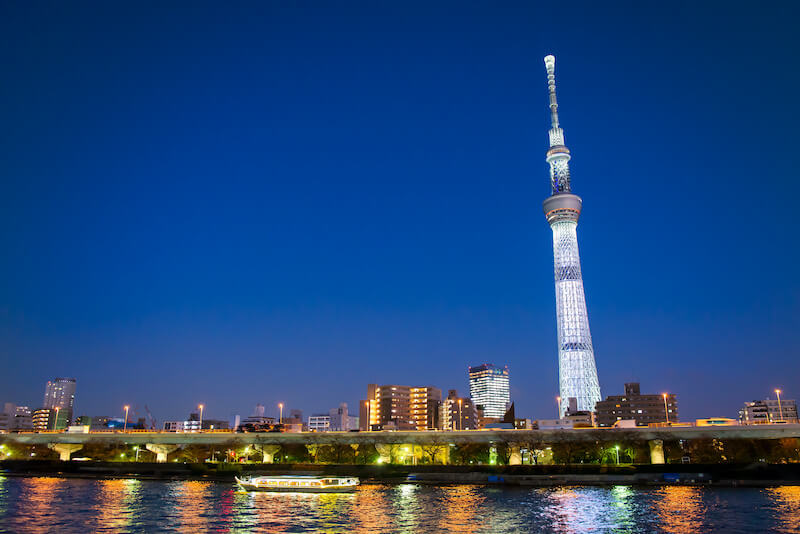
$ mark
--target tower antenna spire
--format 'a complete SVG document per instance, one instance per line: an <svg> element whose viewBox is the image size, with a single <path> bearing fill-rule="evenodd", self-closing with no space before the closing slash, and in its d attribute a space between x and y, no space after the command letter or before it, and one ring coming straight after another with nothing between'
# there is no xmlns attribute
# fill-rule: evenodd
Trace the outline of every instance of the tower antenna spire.
<svg viewBox="0 0 800 534"><path fill-rule="evenodd" d="M549 55L544 58L544 60L547 72L550 108L551 112L551 121L553 129L559 129L559 124L557 108L558 108L556 93L555 74L555 58L553 55Z"/></svg>
<svg viewBox="0 0 800 534"><path fill-rule="evenodd" d="M552 127L549 131L549 149L547 153L547 160L551 167L551 184L553 194L569 193L571 189L569 167L570 153L565 144L564 132L559 125L555 78L555 58L552 54L544 58L547 73L549 97L549 103Z"/></svg>

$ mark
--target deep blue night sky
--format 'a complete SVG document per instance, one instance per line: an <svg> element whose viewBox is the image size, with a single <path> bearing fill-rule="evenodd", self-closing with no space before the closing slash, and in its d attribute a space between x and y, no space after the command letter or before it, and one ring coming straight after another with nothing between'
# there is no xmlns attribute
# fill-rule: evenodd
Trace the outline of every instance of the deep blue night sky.
<svg viewBox="0 0 800 534"><path fill-rule="evenodd" d="M119 415L123 404L148 405L159 420L183 417L201 401L209 419L249 413L258 401L275 413L279 400L308 414L364 398L367 382L428 384L467 391L466 366L486 362L509 364L518 417L554 417L557 364L551 233L540 208L550 189L545 155L549 123L543 55L555 53L560 116L572 154L573 190L585 200L578 235L602 395L621 393L624 381L639 380L646 392L677 392L682 417L733 416L740 405L782 386L788 399L800 396L800 226L798 222L799 4L663 3L555 3L555 9L529 3L236 3L236 7L182 4L5 2L0 5L0 346L0 400L39 406L46 380L59 375L78 378L77 413Z"/></svg>

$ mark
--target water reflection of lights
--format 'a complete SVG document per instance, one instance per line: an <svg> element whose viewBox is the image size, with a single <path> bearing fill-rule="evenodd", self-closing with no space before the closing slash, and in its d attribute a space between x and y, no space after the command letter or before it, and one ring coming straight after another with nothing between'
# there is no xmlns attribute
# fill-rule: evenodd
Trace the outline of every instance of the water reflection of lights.
<svg viewBox="0 0 800 534"><path fill-rule="evenodd" d="M387 486L361 485L355 494L355 503L352 510L354 524L352 529L355 534L371 534L381 532L389 532L393 530L393 510L390 504Z"/></svg>
<svg viewBox="0 0 800 534"><path fill-rule="evenodd" d="M9 492L7 488L6 477L0 475L0 523L8 512L8 503L9 499L8 494Z"/></svg>
<svg viewBox="0 0 800 534"><path fill-rule="evenodd" d="M183 481L169 484L169 494L175 502L173 517L176 529L181 532L197 532L207 527L207 515L213 514L217 504L211 493L213 484L208 482L194 481Z"/></svg>
<svg viewBox="0 0 800 534"><path fill-rule="evenodd" d="M633 502L634 500L634 492L630 486L625 486L619 485L613 487L611 490L612 503L615 509L612 513L615 524L619 526L628 526L633 524L635 520L633 512L634 508Z"/></svg>
<svg viewBox="0 0 800 534"><path fill-rule="evenodd" d="M800 487L791 486L766 489L665 486L645 488L626 486L604 487L570 487L533 489L492 486L430 486L422 484L402 484L394 486L362 485L354 494L254 493L237 492L233 484L214 482L61 479L40 477L0 478L0 531L41 533L128 532L293 532L320 532L346 534L409 532L449 534L539 532L569 533L596 532L786 532L800 534Z"/></svg>
<svg viewBox="0 0 800 534"><path fill-rule="evenodd" d="M62 490L66 489L67 484L65 479L50 477L19 478L20 490L13 502L9 502L9 506L15 505L17 511L9 514L7 523L2 526L9 528L10 532L22 531L45 532L60 523L60 513L63 503L59 503L62 496Z"/></svg>
<svg viewBox="0 0 800 534"><path fill-rule="evenodd" d="M297 492L252 492L244 495L257 528L266 532L307 531L322 531L332 533L345 532L349 530L346 525L353 512L354 495L345 493L331 494L317 494Z"/></svg>
<svg viewBox="0 0 800 534"><path fill-rule="evenodd" d="M665 532L678 533L688 533L706 530L703 526L703 521L706 511L702 498L702 488L690 486L667 486L660 489L655 493L656 499L654 503L655 513L660 529Z"/></svg>
<svg viewBox="0 0 800 534"><path fill-rule="evenodd" d="M439 524L437 530L447 532L457 532L467 534L483 530L483 523L485 516L481 514L479 508L486 498L480 488L476 486L461 486L440 487L442 493Z"/></svg>
<svg viewBox="0 0 800 534"><path fill-rule="evenodd" d="M395 500L396 515L395 524L400 530L412 532L418 531L420 517L420 513L417 493L419 488L416 484L401 484L395 488Z"/></svg>
<svg viewBox="0 0 800 534"><path fill-rule="evenodd" d="M135 479L117 479L113 480L98 480L96 502L94 507L96 530L110 529L123 531L129 529L135 517L135 507L141 483Z"/></svg>
<svg viewBox="0 0 800 534"><path fill-rule="evenodd" d="M629 486L616 486L612 489L592 487L566 487L554 489L535 490L535 502L544 497L546 503L541 512L545 523L549 523L553 532L620 531L630 531L636 521L633 504L633 492Z"/></svg>
<svg viewBox="0 0 800 534"><path fill-rule="evenodd" d="M769 488L765 491L770 500L774 502L774 509L775 521L780 528L778 530L784 532L800 532L800 487L796 486L781 486L783 487Z"/></svg>

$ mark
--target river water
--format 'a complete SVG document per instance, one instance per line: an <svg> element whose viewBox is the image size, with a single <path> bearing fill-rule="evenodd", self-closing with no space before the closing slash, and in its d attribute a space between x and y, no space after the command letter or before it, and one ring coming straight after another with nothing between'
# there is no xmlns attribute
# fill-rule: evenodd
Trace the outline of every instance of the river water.
<svg viewBox="0 0 800 534"><path fill-rule="evenodd" d="M740 488L734 489L671 486L657 487L600 487L520 488L477 486L364 485L354 494L239 493L231 483L187 481L92 480L39 477L21 478L0 476L0 532L49 532L72 533L107 532L227 532L434 533L589 532L662 532L681 533L704 532L800 532L800 487L789 486L761 489Z"/></svg>

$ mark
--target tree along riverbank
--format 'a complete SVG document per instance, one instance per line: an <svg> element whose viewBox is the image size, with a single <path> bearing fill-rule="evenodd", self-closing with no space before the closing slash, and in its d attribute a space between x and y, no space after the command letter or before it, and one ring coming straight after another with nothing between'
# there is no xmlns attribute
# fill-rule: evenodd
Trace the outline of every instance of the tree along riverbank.
<svg viewBox="0 0 800 534"><path fill-rule="evenodd" d="M285 474L357 476L365 483L393 484L410 482L424 484L497 484L527 486L600 485L638 484L642 485L693 484L720 486L755 486L800 485L800 463L782 464L753 463L749 464L652 464L608 465L588 464L525 466L384 465L217 463L201 463L99 462L65 462L46 460L0 460L0 476L51 476L77 478L135 478L145 480L190 480L233 481L235 475Z"/></svg>

